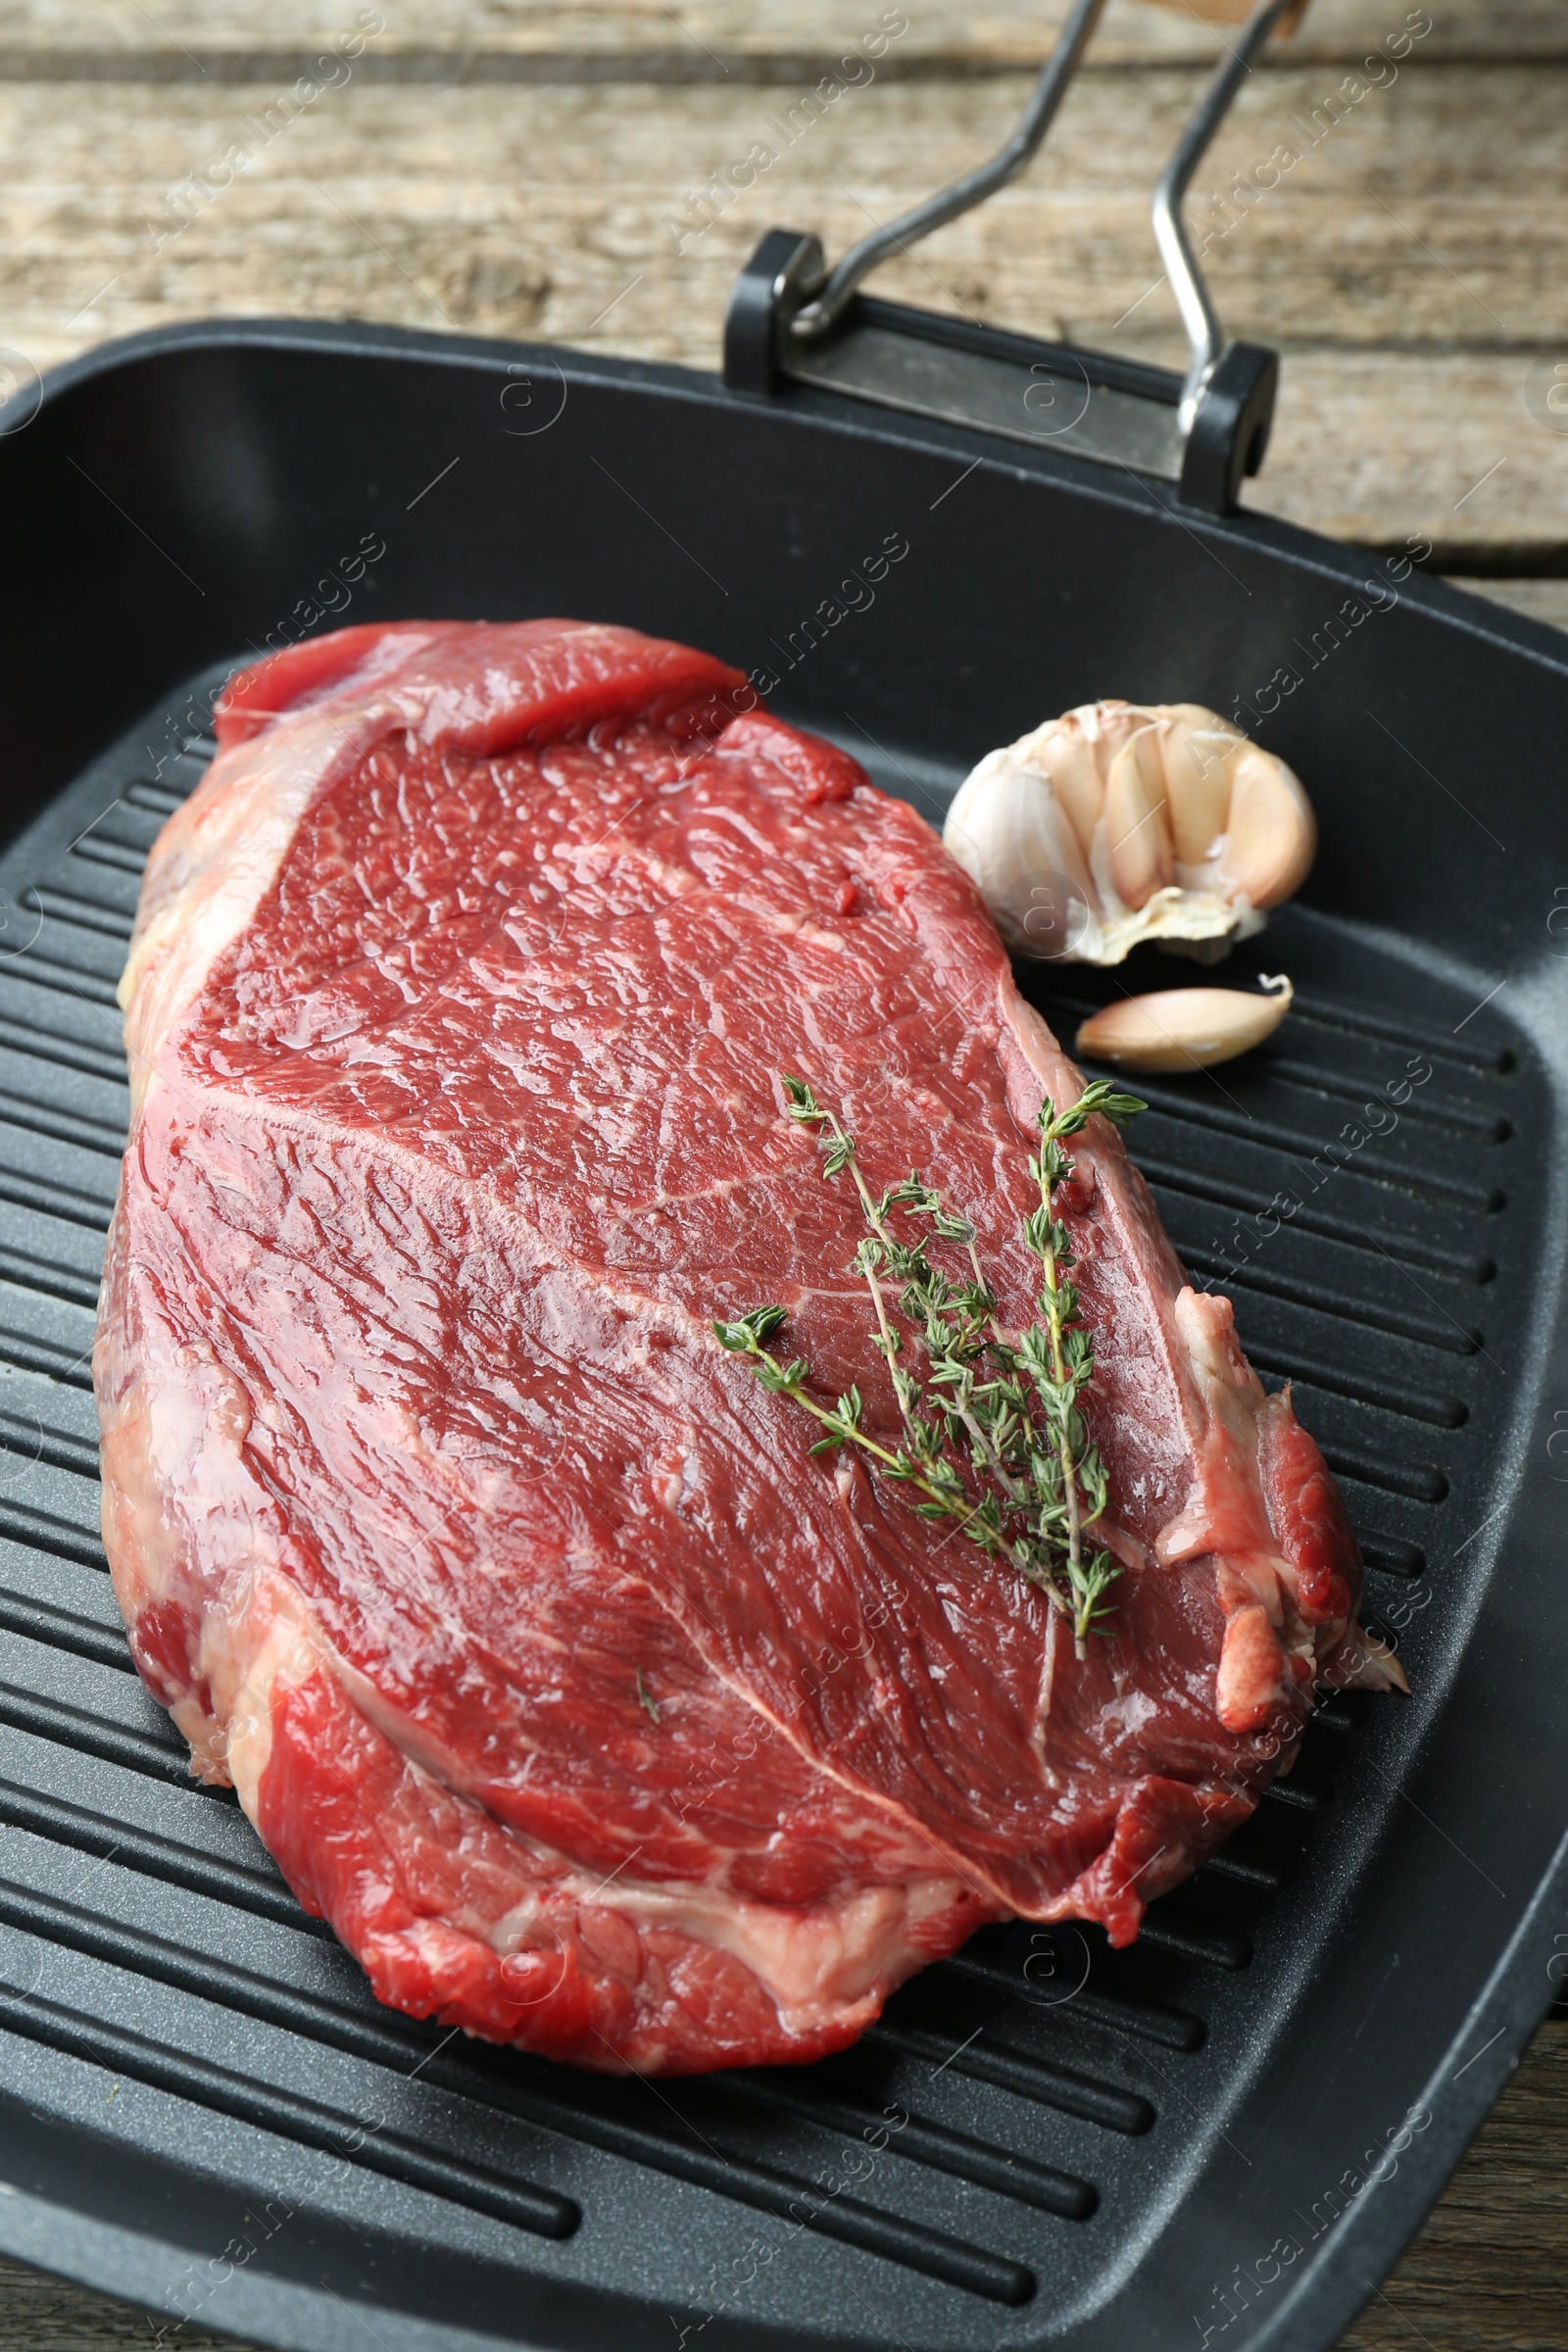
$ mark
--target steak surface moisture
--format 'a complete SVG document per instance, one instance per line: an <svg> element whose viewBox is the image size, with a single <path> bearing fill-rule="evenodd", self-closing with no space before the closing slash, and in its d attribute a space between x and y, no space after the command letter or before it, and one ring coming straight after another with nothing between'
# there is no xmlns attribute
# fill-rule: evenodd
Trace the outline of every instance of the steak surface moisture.
<svg viewBox="0 0 1568 2352"><path fill-rule="evenodd" d="M1355 1626L1360 1565L1338 1493L1285 1396L1266 1398L1236 1346L1228 1302L1191 1291L1116 1134L1093 1120L1061 1196L1097 1362L1087 1416L1108 1470L1114 1629L1082 1658L1040 1593L847 1460L812 1460L813 1424L717 1346L710 1319L777 1299L824 1396L860 1382L870 1433L897 1444L897 1409L853 1263L859 1212L784 1112L783 1074L801 1074L845 1117L874 1188L918 1168L976 1231L1007 1323L1029 1320L1037 1272L1020 1240L1036 1110L1083 1084L1028 1005L975 891L914 811L875 791L849 757L762 713L737 671L624 629L546 622L352 628L269 660L232 682L217 712L220 757L154 849L123 989L136 1108L106 1273L95 1365L103 1427L105 1540L137 1664L211 1780L229 1781L304 1904L328 1919L388 2002L592 2067L677 2071L817 2056L856 2037L895 1984L997 1916L1095 1918L1125 1942L1149 1901L1215 1848L1293 1755L1314 1681L1386 1680Z"/></svg>

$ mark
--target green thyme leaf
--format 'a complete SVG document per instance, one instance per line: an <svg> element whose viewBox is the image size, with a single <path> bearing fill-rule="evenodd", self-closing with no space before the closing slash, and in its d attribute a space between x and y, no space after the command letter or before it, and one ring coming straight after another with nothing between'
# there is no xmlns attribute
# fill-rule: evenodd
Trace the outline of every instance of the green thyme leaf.
<svg viewBox="0 0 1568 2352"><path fill-rule="evenodd" d="M763 1389L790 1397L819 1425L813 1455L856 1446L886 1479L908 1489L911 1507L928 1521L951 1520L974 1547L1034 1585L1071 1625L1080 1657L1090 1633L1111 1633L1115 1613L1104 1597L1121 1571L1106 1548L1087 1549L1084 1538L1108 1507L1108 1481L1079 1400L1093 1388L1093 1346L1071 1271L1075 1261L1070 1229L1057 1212L1054 1194L1074 1170L1065 1143L1099 1114L1120 1125L1145 1105L1098 1080L1061 1113L1047 1097L1039 1113L1040 1150L1027 1162L1039 1202L1022 1220L1022 1238L1042 1269L1035 1320L1014 1336L999 1328L999 1299L978 1261L976 1224L950 1211L916 1170L873 1198L859 1167L855 1140L801 1077L783 1078L789 1118L818 1128L824 1178L851 1173L868 1229L856 1250L854 1269L867 1284L877 1316L870 1344L889 1368L905 1442L892 1447L867 1432L862 1393L854 1383L830 1404L813 1393L808 1359L778 1360L765 1345L786 1320L785 1309L771 1304L712 1325L722 1348L751 1356ZM928 1238L968 1253L958 1280L928 1256ZM898 1361L908 1344L925 1350L924 1384ZM930 1237L895 1232L894 1215L927 1219ZM884 1276L900 1286L896 1311L889 1304Z"/></svg>
<svg viewBox="0 0 1568 2352"><path fill-rule="evenodd" d="M937 1207L931 1211L936 1232L941 1239L966 1246L976 1239L976 1229L973 1224Z"/></svg>
<svg viewBox="0 0 1568 2352"><path fill-rule="evenodd" d="M782 1082L788 1101L788 1116L801 1123L817 1123L827 1116L817 1102L810 1087L803 1079L784 1075Z"/></svg>
<svg viewBox="0 0 1568 2352"><path fill-rule="evenodd" d="M755 1353L787 1318L787 1310L780 1305L770 1304L756 1308L731 1321L714 1319L712 1328L721 1346L729 1351Z"/></svg>
<svg viewBox="0 0 1568 2352"><path fill-rule="evenodd" d="M1148 1108L1147 1102L1128 1094L1118 1092L1110 1081L1096 1081L1087 1087L1075 1110L1084 1115L1097 1113L1117 1125L1123 1125Z"/></svg>

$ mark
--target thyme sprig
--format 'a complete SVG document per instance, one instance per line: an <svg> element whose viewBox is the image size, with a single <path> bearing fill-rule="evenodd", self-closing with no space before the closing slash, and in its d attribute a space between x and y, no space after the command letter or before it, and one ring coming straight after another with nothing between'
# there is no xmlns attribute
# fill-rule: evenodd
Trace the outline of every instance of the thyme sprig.
<svg viewBox="0 0 1568 2352"><path fill-rule="evenodd" d="M1120 1571L1108 1550L1089 1541L1107 1504L1107 1478L1079 1403L1094 1375L1091 1335L1081 1318L1072 1244L1054 1198L1074 1165L1065 1145L1097 1114L1121 1125L1146 1105L1099 1081L1059 1113L1048 1097L1038 1116L1040 1150L1027 1163L1040 1202L1022 1221L1023 1240L1042 1269L1036 1320L1016 1335L1004 1330L978 1256L974 1226L951 1212L917 1171L874 1196L862 1172L855 1140L801 1077L784 1078L790 1119L817 1130L824 1180L851 1175L868 1230L857 1249L853 1269L867 1285L876 1321L868 1337L889 1367L904 1433L904 1444L889 1447L865 1432L861 1392L855 1383L830 1406L808 1392L811 1370L805 1357L781 1358L767 1345L788 1319L784 1307L771 1303L712 1324L722 1348L750 1357L764 1389L791 1397L824 1429L813 1455L852 1446L870 1457L886 1478L909 1488L914 1509L927 1520L953 1519L970 1542L1038 1588L1070 1624L1080 1658L1090 1632L1109 1633L1114 1613L1103 1597ZM957 1280L930 1259L933 1241L962 1250L967 1270ZM901 1240L894 1213L927 1229ZM906 1355L925 1358L921 1376L910 1370Z"/></svg>

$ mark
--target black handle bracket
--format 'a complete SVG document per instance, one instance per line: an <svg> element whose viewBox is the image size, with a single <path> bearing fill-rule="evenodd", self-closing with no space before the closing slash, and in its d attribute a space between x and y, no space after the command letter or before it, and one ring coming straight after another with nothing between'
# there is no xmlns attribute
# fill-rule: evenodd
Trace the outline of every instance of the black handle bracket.
<svg viewBox="0 0 1568 2352"><path fill-rule="evenodd" d="M1244 477L1258 470L1266 448L1278 377L1277 355L1262 346L1229 344L1184 420L1187 380L1177 372L854 294L829 330L807 341L794 332L794 318L820 290L826 276L822 248L815 236L777 227L764 236L735 282L725 321L723 375L728 388L756 395L775 395L794 382L1100 462L1174 484L1181 504L1215 514L1234 509Z"/></svg>
<svg viewBox="0 0 1568 2352"><path fill-rule="evenodd" d="M1193 352L1186 375L1075 347L1050 344L965 320L866 298L858 290L871 270L1009 183L1039 152L1102 13L1105 0L1073 0L1060 36L1011 137L989 161L860 240L829 273L819 240L785 228L768 231L735 283L726 320L724 381L732 389L765 396L793 381L1035 444L1172 482L1183 505L1216 514L1233 509L1245 476L1258 471L1268 440L1278 380L1278 356L1264 347L1226 340L1183 217L1183 199L1242 81L1272 33L1298 12L1297 0L1257 0L1202 97L1156 187L1152 211L1155 237Z"/></svg>

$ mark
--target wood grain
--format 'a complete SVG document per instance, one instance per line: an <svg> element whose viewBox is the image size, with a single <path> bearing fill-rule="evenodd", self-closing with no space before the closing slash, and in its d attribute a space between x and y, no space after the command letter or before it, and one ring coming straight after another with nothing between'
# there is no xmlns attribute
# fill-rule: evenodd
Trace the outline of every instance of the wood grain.
<svg viewBox="0 0 1568 2352"><path fill-rule="evenodd" d="M834 251L987 153L1011 125L1066 0L903 0L904 26L871 58L875 0L378 0L362 53L343 57L361 0L270 0L265 13L210 0L0 0L0 339L42 368L111 335L209 313L346 316L567 342L712 368L729 279L759 234L777 220L818 229ZM1568 341L1568 7L1544 0L1315 0L1303 26L1253 74L1193 200L1221 309L1231 331L1283 346L1286 371L1274 446L1252 503L1337 535L1388 546L1421 535L1474 591L1568 629L1568 441L1544 399ZM1180 357L1174 315L1152 253L1147 191L1218 55L1220 35L1183 8L1115 0L1046 153L1022 182L878 279L878 291L1139 356ZM1568 2352L1568 2023L1546 2024L1418 2239L1345 2342L1348 2352ZM0 2348L98 2352L150 2340L148 2315L0 2259ZM717 174L760 138L778 151L751 190L715 191ZM1235 186L1285 145L1298 157L1255 202ZM233 147L252 157L226 187L192 178ZM1430 27L1396 61L1388 36L1429 16ZM172 2343L214 2352L227 2340L182 2328ZM811 108L827 76L842 93Z"/></svg>
<svg viewBox="0 0 1568 2352"><path fill-rule="evenodd" d="M819 228L833 251L984 154L1005 130L1028 84L1010 77L945 87L914 81L848 90L813 121L796 89L346 84L289 116L274 83L131 87L0 80L0 300L6 339L42 368L108 335L208 313L341 316L554 339L712 368L728 284L756 238L775 220ZM1284 385L1274 446L1252 503L1343 537L1384 545L1422 533L1454 567L1501 546L1515 570L1568 569L1568 433L1545 429L1540 392L1568 355L1568 160L1559 71L1494 65L1463 76L1425 62L1352 104L1311 143L1336 84L1313 68L1259 77L1226 132L1193 213L1207 232L1215 293L1231 331L1284 346ZM1029 178L881 274L890 293L1137 356L1180 357L1182 342L1152 249L1145 190L1200 84L1192 71L1094 76L1072 97L1054 146ZM1225 192L1290 140L1304 151L1277 189L1247 206ZM777 151L749 189L714 182L758 141Z"/></svg>
<svg viewBox="0 0 1568 2352"><path fill-rule="evenodd" d="M743 0L373 0L386 28L368 45L367 76L397 59L440 60L439 72L492 70L501 62L534 60L538 69L685 79L763 75L806 60L828 62L877 22L885 0L770 0L760 9ZM0 9L0 49L16 61L69 59L85 74L103 59L137 58L158 77L212 73L215 61L264 51L301 55L352 27L363 0L270 0L264 18L224 0L170 0L149 15L119 0L8 0ZM1450 62L1506 58L1561 59L1568 54L1568 27L1557 0L1429 0L1415 11L1407 0L1316 0L1302 27L1264 62L1353 61L1415 14L1431 16L1428 54ZM888 77L933 69L989 74L1041 62L1066 13L1063 0L902 0L910 30L889 55ZM1147 5L1147 0L1113 0L1091 52L1096 66L1138 66L1159 59L1212 65L1223 30L1203 24L1195 13Z"/></svg>

